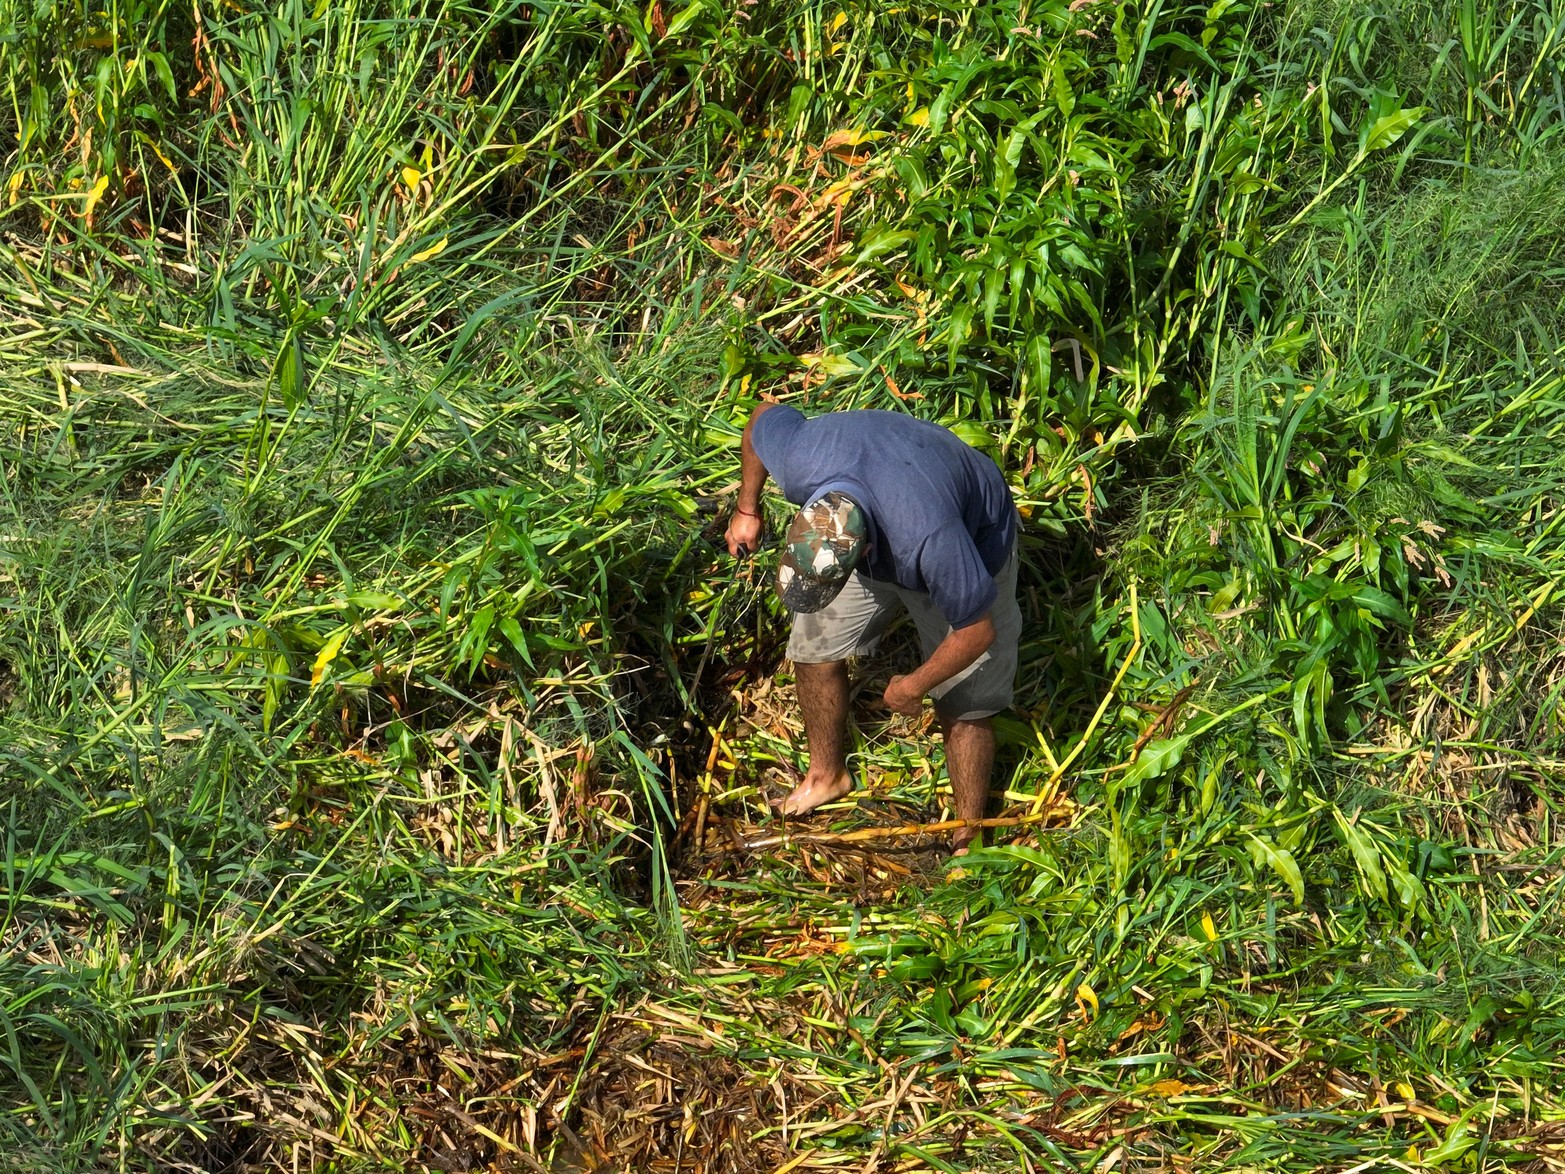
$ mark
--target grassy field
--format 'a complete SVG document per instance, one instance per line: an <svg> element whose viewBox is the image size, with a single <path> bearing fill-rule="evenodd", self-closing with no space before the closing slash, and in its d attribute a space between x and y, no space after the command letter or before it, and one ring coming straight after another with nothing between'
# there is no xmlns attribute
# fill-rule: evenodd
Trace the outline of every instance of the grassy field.
<svg viewBox="0 0 1565 1174"><path fill-rule="evenodd" d="M1560 0L784 3L776 0L278 2L0 0L0 1170L856 1171L1555 1170L1565 1168L1565 718L1565 4ZM873 704L905 641L862 669L852 743L862 788L812 819L783 826L767 810L804 760L766 558L737 568L713 541L737 477L738 428L763 394L816 410L886 407L947 423L1000 461L1025 516L1019 706L1002 721L991 847L951 862L925 827L949 811L937 733Z"/></svg>

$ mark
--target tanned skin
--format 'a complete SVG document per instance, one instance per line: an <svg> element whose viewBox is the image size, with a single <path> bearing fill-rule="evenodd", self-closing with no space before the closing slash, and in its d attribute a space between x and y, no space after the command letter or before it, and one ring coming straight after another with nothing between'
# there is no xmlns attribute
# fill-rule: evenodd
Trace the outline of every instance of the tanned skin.
<svg viewBox="0 0 1565 1174"><path fill-rule="evenodd" d="M846 763L846 728L848 713L849 680L845 661L795 665L797 693L804 722L810 762L805 778L778 804L783 815L800 815L849 793L853 782ZM950 632L929 658L910 674L892 676L883 694L884 704L894 712L917 717L929 691L972 665L995 641L995 629L989 612L970 624ZM974 821L983 818L995 750L993 726L988 718L964 719L940 716L957 818ZM756 551L761 537L760 497L768 474L750 443L756 418L775 405L763 403L756 408L742 436L740 496L726 535L729 552L736 558ZM967 852L977 836L977 829L961 829L953 835L952 846L957 855Z"/></svg>

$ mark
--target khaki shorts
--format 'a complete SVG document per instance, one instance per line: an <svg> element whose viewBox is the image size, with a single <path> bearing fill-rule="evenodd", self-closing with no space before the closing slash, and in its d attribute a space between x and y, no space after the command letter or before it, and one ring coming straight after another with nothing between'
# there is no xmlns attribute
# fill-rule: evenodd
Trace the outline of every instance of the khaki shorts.
<svg viewBox="0 0 1565 1174"><path fill-rule="evenodd" d="M903 606L911 614L919 633L922 655L926 660L952 630L927 593L911 591L892 583L875 581L856 571L830 605L818 613L795 614L787 652L795 663L828 663L873 653L885 629ZM973 720L997 713L1011 706L1022 620L1016 597L1017 557L1014 549L996 579L998 593L990 614L996 630L995 642L973 665L930 691L938 713L944 720Z"/></svg>

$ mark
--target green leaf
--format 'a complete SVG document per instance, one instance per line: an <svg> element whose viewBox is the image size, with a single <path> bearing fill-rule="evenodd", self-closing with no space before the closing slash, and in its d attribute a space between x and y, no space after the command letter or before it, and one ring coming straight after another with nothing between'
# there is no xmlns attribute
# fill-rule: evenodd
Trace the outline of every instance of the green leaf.
<svg viewBox="0 0 1565 1174"><path fill-rule="evenodd" d="M536 668L527 640L517 620L510 616L504 616L498 621L501 632L530 668Z"/></svg>
<svg viewBox="0 0 1565 1174"><path fill-rule="evenodd" d="M1124 776L1121 785L1129 785L1160 777L1179 764L1190 739L1189 734L1182 734L1171 738L1155 739L1148 744Z"/></svg>
<svg viewBox="0 0 1565 1174"><path fill-rule="evenodd" d="M1040 332L1030 336L1027 341L1025 371L1030 390L1041 395L1047 394L1052 378L1052 362L1051 339L1047 334ZM1046 441L1054 436L1052 429L1045 429L1049 436L1040 437Z"/></svg>
<svg viewBox="0 0 1565 1174"><path fill-rule="evenodd" d="M1076 99L1066 76L1064 62L1057 57L1051 64L1051 88L1057 105L1062 114L1068 118L1074 111Z"/></svg>
<svg viewBox="0 0 1565 1174"><path fill-rule="evenodd" d="M1369 481L1370 471L1370 464L1367 458L1360 460L1349 473L1346 481L1349 493L1357 493Z"/></svg>
<svg viewBox="0 0 1565 1174"><path fill-rule="evenodd" d="M290 409L297 408L304 402L306 387L305 360L302 341L295 332L290 332L283 344L274 367L274 375L285 405Z"/></svg>
<svg viewBox="0 0 1565 1174"><path fill-rule="evenodd" d="M1310 734L1310 720L1313 716L1316 732L1324 739L1328 736L1325 712L1325 706L1333 688L1333 682L1327 665L1324 660L1319 660L1307 671L1301 671L1295 681L1293 692L1293 709L1295 724L1301 738L1308 738Z"/></svg>
<svg viewBox="0 0 1565 1174"><path fill-rule="evenodd" d="M1441 1143L1425 1152L1421 1163L1427 1167L1441 1167L1458 1161L1479 1143L1473 1135L1470 1126L1461 1119L1451 1125Z"/></svg>
<svg viewBox="0 0 1565 1174"><path fill-rule="evenodd" d="M1404 108L1375 120L1366 131L1360 151L1363 156L1380 150L1394 143L1426 113L1428 108L1420 107Z"/></svg>
<svg viewBox="0 0 1565 1174"><path fill-rule="evenodd" d="M1403 909L1413 913L1419 913L1424 909L1426 893L1423 883L1400 862L1386 856L1383 862L1389 877L1391 887Z"/></svg>
<svg viewBox="0 0 1565 1174"><path fill-rule="evenodd" d="M468 671L470 676L478 671L488 650L488 634L495 618L494 606L486 604L473 615L468 637L471 641L471 647Z"/></svg>
<svg viewBox="0 0 1565 1174"><path fill-rule="evenodd" d="M1388 896L1387 878L1381 864L1379 849L1369 836L1344 817L1340 810L1333 810L1334 817L1344 840L1357 863L1366 888L1371 894L1385 901Z"/></svg>
<svg viewBox="0 0 1565 1174"><path fill-rule="evenodd" d="M388 593L363 590L348 593L345 597L346 602L360 608L373 611L389 611L400 610L404 605L404 600L397 596Z"/></svg>
<svg viewBox="0 0 1565 1174"><path fill-rule="evenodd" d="M700 14L705 5L703 0L693 0L668 23L664 38L670 39L678 36L688 28Z"/></svg>
<svg viewBox="0 0 1565 1174"><path fill-rule="evenodd" d="M1401 602L1386 592L1378 588L1366 586L1356 591L1351 597L1353 602L1377 615L1405 626L1412 624L1411 617Z"/></svg>
<svg viewBox="0 0 1565 1174"><path fill-rule="evenodd" d="M288 662L286 657L278 652L265 657L267 675L263 699L262 726L263 732L270 733L287 683Z"/></svg>
<svg viewBox="0 0 1565 1174"><path fill-rule="evenodd" d="M944 129L951 104L955 96L953 86L947 85L941 91L930 105L927 121L927 126L932 133L938 134Z"/></svg>
<svg viewBox="0 0 1565 1174"><path fill-rule="evenodd" d="M151 63L166 91L171 102L178 100L177 86L170 67L164 54L157 51L148 51L145 56Z"/></svg>
<svg viewBox="0 0 1565 1174"><path fill-rule="evenodd" d="M441 382L459 368L457 361L474 335L486 320L505 309L532 296L532 290L525 286L499 295L487 302L467 318L458 334L446 363L436 382Z"/></svg>
<svg viewBox="0 0 1565 1174"><path fill-rule="evenodd" d="M971 420L951 421L947 426L951 432L969 446L982 451L992 451L996 445L992 434L980 424Z"/></svg>
<svg viewBox="0 0 1565 1174"><path fill-rule="evenodd" d="M1304 901L1304 883L1300 867L1291 852L1274 844L1266 839L1252 835L1249 839L1248 848L1257 865L1265 863L1288 885L1297 903L1302 905Z"/></svg>
<svg viewBox="0 0 1565 1174"><path fill-rule="evenodd" d="M996 152L995 191L997 203L1002 203L1014 187L1016 172L1032 130L1043 117L1040 113L1033 115L1015 126L999 143ZM1057 71L1056 78L1058 83L1060 77Z"/></svg>
<svg viewBox="0 0 1565 1174"><path fill-rule="evenodd" d="M1003 203L1014 186L1015 172L1027 137L1018 130L1014 130L1001 141L996 157L994 193L997 203Z"/></svg>
<svg viewBox="0 0 1565 1174"><path fill-rule="evenodd" d="M857 259L861 262L868 261L900 248L912 238L912 233L905 231L894 231L882 226L871 230L862 237Z"/></svg>

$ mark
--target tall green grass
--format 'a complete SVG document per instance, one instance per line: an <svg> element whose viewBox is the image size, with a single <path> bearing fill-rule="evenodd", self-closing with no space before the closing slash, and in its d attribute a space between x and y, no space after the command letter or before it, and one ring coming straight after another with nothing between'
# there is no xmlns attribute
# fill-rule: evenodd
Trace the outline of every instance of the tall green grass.
<svg viewBox="0 0 1565 1174"><path fill-rule="evenodd" d="M1152 1167L1485 1169L1553 1159L1559 1104L1559 515L1565 296L1558 239L1565 13L1557 3L813 5L328 5L0 4L0 804L0 1152L18 1169L478 1168L967 1169ZM1014 832L945 873L799 839L737 853L771 764L798 761L774 687L782 625L759 574L718 556L696 501L732 486L739 423L762 391L818 408L894 407L954 425L1001 460L1026 515L1022 708L1003 723L1005 803L1062 793L1065 826ZM938 753L866 711L858 724L864 807L939 808ZM698 821L729 851L693 843Z"/></svg>

